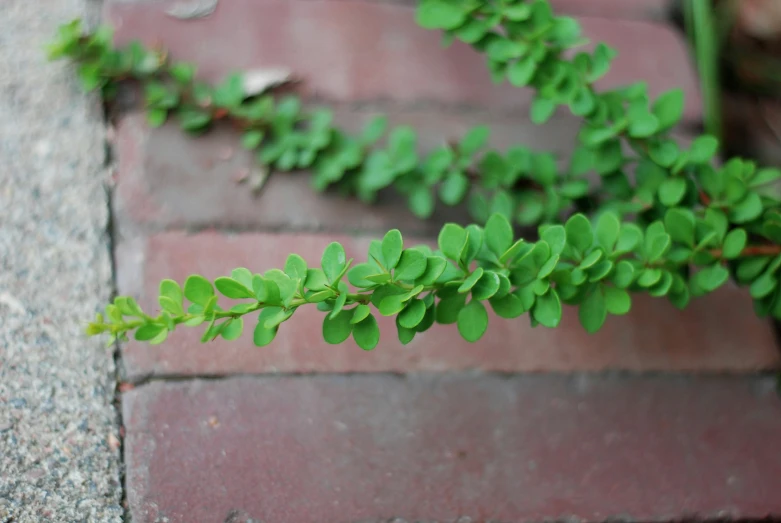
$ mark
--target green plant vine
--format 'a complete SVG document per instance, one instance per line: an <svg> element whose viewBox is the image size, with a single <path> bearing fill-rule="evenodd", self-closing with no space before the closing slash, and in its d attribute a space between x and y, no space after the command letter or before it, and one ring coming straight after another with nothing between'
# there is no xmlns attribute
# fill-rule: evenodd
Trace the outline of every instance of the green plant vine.
<svg viewBox="0 0 781 523"><path fill-rule="evenodd" d="M591 53L580 51L565 59L565 52L584 43L577 20L555 16L545 0L462 1L422 0L415 13L418 25L443 31L446 44L457 39L485 54L492 79L535 90L529 118L538 125L547 121L561 105L584 120L568 169L560 170L553 155L516 146L503 153L486 148L490 131L480 125L462 137L419 157L413 128L394 128L380 146L387 125L384 116L371 120L357 137L334 128L328 109L305 110L297 97L248 92L239 73L213 87L197 79L195 65L171 61L164 51L147 49L137 42L115 49L109 27L85 35L78 20L63 26L49 50L51 58L67 57L75 61L84 87L112 98L121 83L130 79L142 85L148 122L155 127L174 116L185 131L200 134L220 119L232 122L241 131L243 147L255 151L258 163L269 171L310 170L314 189L336 188L371 203L380 191L390 187L406 195L412 212L421 218L431 217L439 200L448 206L465 202L477 226L444 225L435 251L425 246L405 247L397 229L371 244L366 260L353 266L339 243L328 245L317 268L291 253L284 268L256 274L243 267L213 282L194 274L181 285L168 279L160 283L160 315L148 316L131 297L118 297L87 328L88 335L107 333L112 337L160 343L178 326L208 324L202 340L240 337L246 314L258 315L253 338L258 347L271 343L278 329L301 306L313 304L326 313L322 334L328 343L340 343L351 335L364 350L376 347L379 335L375 314L395 316L400 342L405 343L435 323L455 324L466 341L477 341L488 328L487 304L502 318L515 318L529 311L532 324L555 328L561 320L562 304L578 305L581 323L589 333L599 330L609 314L625 314L631 307L631 292L667 297L677 308L724 285L730 278L749 289L758 315L781 318L781 293L777 273L781 263L781 214L775 186L781 172L738 157L717 165L718 139L704 134L683 149L669 134L683 116L683 92L676 88L651 101L644 82L601 92L593 86L609 69L616 52L600 42ZM538 226L538 241L515 240L513 225ZM218 305L218 294L240 302L227 309ZM596 187L585 175L598 174Z"/></svg>

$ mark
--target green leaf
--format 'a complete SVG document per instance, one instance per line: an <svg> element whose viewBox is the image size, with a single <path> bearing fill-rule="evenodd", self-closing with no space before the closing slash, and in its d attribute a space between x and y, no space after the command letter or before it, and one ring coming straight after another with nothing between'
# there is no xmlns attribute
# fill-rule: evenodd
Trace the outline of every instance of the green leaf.
<svg viewBox="0 0 781 523"><path fill-rule="evenodd" d="M666 212L664 221L666 229L673 240L677 242L683 243L689 246L693 246L695 241L695 218L693 212L687 209L676 209L670 209Z"/></svg>
<svg viewBox="0 0 781 523"><path fill-rule="evenodd" d="M541 196L529 195L523 199L518 213L516 217L518 221L521 225L531 225L540 220L545 210L544 201Z"/></svg>
<svg viewBox="0 0 781 523"><path fill-rule="evenodd" d="M381 301L378 307L379 312L384 316L392 316L401 312L404 308L406 304L405 295L401 294L385 296Z"/></svg>
<svg viewBox="0 0 781 523"><path fill-rule="evenodd" d="M156 109L151 109L147 110L147 122L151 127L155 128L159 127L163 125L167 119L168 114L168 110L163 108Z"/></svg>
<svg viewBox="0 0 781 523"><path fill-rule="evenodd" d="M541 233L541 239L549 244L552 254L561 254L561 253L566 245L567 239L565 227L561 225L553 225L545 228Z"/></svg>
<svg viewBox="0 0 781 523"><path fill-rule="evenodd" d="M671 246L671 237L667 234L660 234L652 237L650 236L646 238L646 247L647 261L653 263L661 259L669 250Z"/></svg>
<svg viewBox="0 0 781 523"><path fill-rule="evenodd" d="M175 80L181 84L188 84L193 80L196 72L196 66L192 64L183 62L177 62L179 63L172 64L169 69L169 73Z"/></svg>
<svg viewBox="0 0 781 523"><path fill-rule="evenodd" d="M330 344L339 344L348 339L354 327L351 321L355 310L343 310L333 318L329 315L324 318L322 329L323 339Z"/></svg>
<svg viewBox="0 0 781 523"><path fill-rule="evenodd" d="M183 293L181 288L176 281L169 279L163 279L159 286L159 295L162 297L166 297L176 303L181 307L183 300Z"/></svg>
<svg viewBox="0 0 781 523"><path fill-rule="evenodd" d="M553 328L557 327L561 321L562 313L562 308L559 296L555 289L550 289L547 293L537 297L532 310L532 316L538 323L546 327Z"/></svg>
<svg viewBox="0 0 781 523"><path fill-rule="evenodd" d="M579 133L579 140L588 147L595 147L615 137L618 131L612 127L592 127L584 126Z"/></svg>
<svg viewBox="0 0 781 523"><path fill-rule="evenodd" d="M399 314L398 321L400 325L408 329L413 329L422 321L426 311L425 303L421 300L417 299L412 299L407 305L401 313Z"/></svg>
<svg viewBox="0 0 781 523"><path fill-rule="evenodd" d="M418 331L417 328L413 329L409 329L402 326L399 322L397 317L396 326L397 324L397 331L399 340L402 345L406 345L411 342L414 338Z"/></svg>
<svg viewBox="0 0 781 523"><path fill-rule="evenodd" d="M724 267L720 265L713 265L703 269L695 274L693 278L697 285L707 292L711 292L715 290L725 283L729 277L729 271Z"/></svg>
<svg viewBox="0 0 781 523"><path fill-rule="evenodd" d="M176 112L179 119L179 123L183 130L190 132L198 131L208 125L211 121L211 115L204 111L192 108L186 108L186 107Z"/></svg>
<svg viewBox="0 0 781 523"><path fill-rule="evenodd" d="M295 283L289 276L279 269L270 269L264 274L268 296L267 301L269 302L276 297L277 290L279 294L279 299L285 306L289 305L292 300L297 289Z"/></svg>
<svg viewBox="0 0 781 523"><path fill-rule="evenodd" d="M432 151L427 157L423 165L424 179L427 185L431 185L441 180L443 173L452 165L454 158L454 153L449 147L443 146Z"/></svg>
<svg viewBox="0 0 781 523"><path fill-rule="evenodd" d="M467 234L464 228L456 224L448 223L441 230L438 236L438 245L443 254L451 260L458 261L461 253L467 241Z"/></svg>
<svg viewBox="0 0 781 523"><path fill-rule="evenodd" d="M527 310L519 297L513 294L509 294L501 298L493 298L489 300L489 302L494 312L501 318L512 319L516 318L523 314Z"/></svg>
<svg viewBox="0 0 781 523"><path fill-rule="evenodd" d="M261 143L263 139L264 135L262 131L256 130L249 130L242 135L241 143L243 148L250 150L256 149Z"/></svg>
<svg viewBox="0 0 781 523"><path fill-rule="evenodd" d="M490 135L490 129L486 126L475 126L468 131L462 139L459 145L459 150L463 156L471 156L485 145Z"/></svg>
<svg viewBox="0 0 781 523"><path fill-rule="evenodd" d="M469 292L483 275L484 271L480 266L475 271L470 274L459 287L458 290L459 293L464 293Z"/></svg>
<svg viewBox="0 0 781 523"><path fill-rule="evenodd" d="M381 138L387 128L388 120L387 116L382 115L378 115L371 118L365 125L361 134L361 141L365 144L372 144Z"/></svg>
<svg viewBox="0 0 781 523"><path fill-rule="evenodd" d="M466 195L469 188L469 180L462 172L455 171L448 174L444 181L439 188L439 196L445 204L453 206L459 204Z"/></svg>
<svg viewBox="0 0 781 523"><path fill-rule="evenodd" d="M433 257L427 257L426 262L426 267L424 273L418 278L416 283L426 285L431 285L442 275L449 263L443 258L431 256Z"/></svg>
<svg viewBox="0 0 781 523"><path fill-rule="evenodd" d="M345 306L349 290L348 286L343 282L339 282L339 294L334 302L334 306L329 316L333 318L342 311L344 306Z"/></svg>
<svg viewBox="0 0 781 523"><path fill-rule="evenodd" d="M618 239L620 231L620 222L617 216L610 212L606 212L599 217L595 230L597 241L607 252L612 252Z"/></svg>
<svg viewBox="0 0 781 523"><path fill-rule="evenodd" d="M456 294L456 295L441 299L436 308L436 321L441 324L451 324L456 322L460 311L465 306L467 295L465 294Z"/></svg>
<svg viewBox="0 0 781 523"><path fill-rule="evenodd" d="M777 288L778 282L771 272L766 272L751 284L750 289L750 295L755 299L761 299L773 292Z"/></svg>
<svg viewBox="0 0 781 523"><path fill-rule="evenodd" d="M625 288L631 285L635 274L635 270L632 264L629 261L623 260L616 265L616 270L613 279L613 283L620 288Z"/></svg>
<svg viewBox="0 0 781 523"><path fill-rule="evenodd" d="M643 138L651 136L656 133L660 126L659 119L654 115L646 112L632 116L629 127L629 135L636 138Z"/></svg>
<svg viewBox="0 0 781 523"><path fill-rule="evenodd" d="M488 324L488 315L485 306L480 302L476 300L472 300L463 308L458 312L457 323L458 331L464 339L470 342L474 342L480 339L486 331Z"/></svg>
<svg viewBox="0 0 781 523"><path fill-rule="evenodd" d="M652 286L658 283L662 276L662 270L655 268L647 268L641 270L639 277L637 279L637 284L642 287L647 288Z"/></svg>
<svg viewBox="0 0 781 523"><path fill-rule="evenodd" d="M358 346L364 350L372 350L377 346L380 337L380 333L377 321L374 316L370 314L364 319L353 326L353 337Z"/></svg>
<svg viewBox="0 0 781 523"><path fill-rule="evenodd" d="M760 196L755 192L749 192L747 196L737 204L733 205L729 213L731 222L732 221L739 224L747 223L757 218L762 214L763 206Z"/></svg>
<svg viewBox="0 0 781 523"><path fill-rule="evenodd" d="M681 120L684 108L684 94L683 90L679 88L675 88L664 93L655 101L652 107L652 111L659 121L659 129L664 130L671 128Z"/></svg>
<svg viewBox="0 0 781 523"><path fill-rule="evenodd" d="M416 22L422 27L428 29L454 29L463 24L466 20L467 14L460 3L443 0L426 0L420 3L416 11Z"/></svg>
<svg viewBox="0 0 781 523"><path fill-rule="evenodd" d="M402 252L400 259L395 268L394 275L396 280L414 280L423 275L426 270L427 264L426 256L420 251L412 249L407 249Z"/></svg>
<svg viewBox="0 0 781 523"><path fill-rule="evenodd" d="M231 271L231 278L237 281L244 286L249 289L253 289L253 276L252 272L245 268L239 267Z"/></svg>
<svg viewBox="0 0 781 523"><path fill-rule="evenodd" d="M685 194L686 190L686 181L682 178L674 177L670 177L661 184L659 188L659 196L661 203L668 207L676 206L681 200Z"/></svg>
<svg viewBox="0 0 781 523"><path fill-rule="evenodd" d="M323 270L319 269L308 269L306 278L305 283L305 288L316 291L324 290L329 283ZM253 286L254 288L254 281ZM257 295L257 289L256 292Z"/></svg>
<svg viewBox="0 0 781 523"><path fill-rule="evenodd" d="M489 249L498 257L502 256L513 243L513 229L509 221L502 214L493 214L488 220L485 227L485 241Z"/></svg>
<svg viewBox="0 0 781 523"><path fill-rule="evenodd" d="M715 137L708 135L704 135L695 139L691 144L689 156L689 161L693 163L709 163L716 153L718 149L719 143Z"/></svg>
<svg viewBox="0 0 781 523"><path fill-rule="evenodd" d="M229 320L223 327L220 332L220 334L225 340L232 341L238 339L241 335L243 331L243 319L239 317Z"/></svg>
<svg viewBox="0 0 781 523"><path fill-rule="evenodd" d="M630 294L625 290L620 288L605 286L602 289L604 296L605 306L608 313L615 315L623 315L628 313L631 308L631 299Z"/></svg>
<svg viewBox="0 0 781 523"><path fill-rule="evenodd" d="M161 332L154 338L147 342L151 345L156 345L160 344L165 341L167 337L169 332L167 328Z"/></svg>
<svg viewBox="0 0 781 523"><path fill-rule="evenodd" d="M750 282L760 274L770 262L770 258L760 257L762 258L748 258L740 262L738 266L737 273L738 281L745 283Z"/></svg>
<svg viewBox="0 0 781 523"><path fill-rule="evenodd" d="M302 257L296 254L290 254L287 259L284 267L284 271L291 279L298 279L305 283L308 273L306 262Z"/></svg>
<svg viewBox="0 0 781 523"><path fill-rule="evenodd" d="M184 294L187 299L193 303L201 305L205 305L214 294L214 290L211 283L205 278L199 275L192 275L187 278L184 287Z"/></svg>
<svg viewBox="0 0 781 523"><path fill-rule="evenodd" d="M473 298L479 300L486 300L494 296L499 290L501 285L501 281L499 275L491 271L485 271L482 275L471 289Z"/></svg>
<svg viewBox="0 0 781 523"><path fill-rule="evenodd" d="M534 98L531 107L530 118L533 123L539 125L548 121L554 113L556 109L556 103L549 99L538 96Z"/></svg>
<svg viewBox="0 0 781 523"><path fill-rule="evenodd" d="M164 325L153 323L147 323L138 328L135 332L134 337L137 341L148 341L154 339L162 333L168 331Z"/></svg>
<svg viewBox="0 0 781 523"><path fill-rule="evenodd" d="M435 207L435 200L430 189L424 186L417 186L409 195L408 205L415 216L421 219L429 218L433 214Z"/></svg>
<svg viewBox="0 0 781 523"><path fill-rule="evenodd" d="M258 322L254 330L253 337L253 341L256 346L261 347L266 346L272 342L275 337L279 327L268 328L264 327L266 322L277 314L282 309L277 307L267 307L262 309L258 318Z"/></svg>
<svg viewBox="0 0 781 523"><path fill-rule="evenodd" d="M745 247L747 242L747 234L745 230L741 228L735 228L726 235L722 249L722 254L725 259L733 259L738 258Z"/></svg>
<svg viewBox="0 0 781 523"><path fill-rule="evenodd" d="M463 26L459 27L455 32L455 36L462 41L472 44L479 42L485 36L488 31L489 27L484 21L472 18L469 18Z"/></svg>
<svg viewBox="0 0 781 523"><path fill-rule="evenodd" d="M757 171L755 175L751 178L749 186L753 188L773 183L781 179L781 169L775 168L764 168Z"/></svg>
<svg viewBox="0 0 781 523"><path fill-rule="evenodd" d="M523 87L529 84L534 76L537 69L537 63L531 55L529 55L514 62L507 67L507 78L511 84L517 87Z"/></svg>
<svg viewBox="0 0 781 523"><path fill-rule="evenodd" d="M349 321L353 324L357 323L361 321L367 317L371 312L371 308L367 305L363 304L359 304L353 311L352 319Z"/></svg>
<svg viewBox="0 0 781 523"><path fill-rule="evenodd" d="M385 266L388 270L395 268L401 258L403 247L403 241L401 233L398 229L394 229L388 232L387 232L382 241L381 250Z"/></svg>
<svg viewBox="0 0 781 523"><path fill-rule="evenodd" d="M579 318L582 325L588 333L594 333L598 331L604 323L607 317L607 308L605 298L600 288L598 287L591 292L579 306Z"/></svg>
<svg viewBox="0 0 781 523"><path fill-rule="evenodd" d="M254 298L255 296L253 292L237 281L231 278L225 277L218 277L214 283L218 291L228 298L236 299L249 298Z"/></svg>
<svg viewBox="0 0 781 523"><path fill-rule="evenodd" d="M588 219L582 214L578 213L569 218L565 224L566 237L568 245L572 246L581 256L592 246L594 239L592 228Z"/></svg>
<svg viewBox="0 0 781 523"><path fill-rule="evenodd" d="M333 284L342 272L346 265L346 256L343 246L337 242L333 242L327 246L322 256L321 265L328 282Z"/></svg>
<svg viewBox="0 0 781 523"><path fill-rule="evenodd" d="M653 161L663 167L670 167L675 163L678 158L680 151L677 143L671 140L665 140L657 142L652 142L649 148L649 154Z"/></svg>
<svg viewBox="0 0 781 523"><path fill-rule="evenodd" d="M160 296L158 299L160 305L163 310L175 316L182 315L184 312L183 307L181 302L176 302L170 298L165 296ZM120 318L117 322L121 322Z"/></svg>

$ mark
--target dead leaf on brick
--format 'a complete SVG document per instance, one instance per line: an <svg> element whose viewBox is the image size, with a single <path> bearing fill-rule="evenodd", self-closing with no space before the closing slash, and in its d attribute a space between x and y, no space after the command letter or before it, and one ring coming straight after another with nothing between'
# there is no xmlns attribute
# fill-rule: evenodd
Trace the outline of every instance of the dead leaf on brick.
<svg viewBox="0 0 781 523"><path fill-rule="evenodd" d="M258 166L253 168L247 181L253 195L257 196L265 185L269 175L269 168L262 166Z"/></svg>
<svg viewBox="0 0 781 523"><path fill-rule="evenodd" d="M257 69L246 71L243 75L243 88L246 96L253 96L261 94L271 88L283 84L293 81L291 71L281 68L270 69Z"/></svg>
<svg viewBox="0 0 781 523"><path fill-rule="evenodd" d="M119 449L121 444L119 440L113 433L109 433L107 440L108 445L112 450L116 450Z"/></svg>
<svg viewBox="0 0 781 523"><path fill-rule="evenodd" d="M214 12L218 4L219 0L184 0L176 3L170 8L165 11L167 15L183 20L196 19L206 17Z"/></svg>

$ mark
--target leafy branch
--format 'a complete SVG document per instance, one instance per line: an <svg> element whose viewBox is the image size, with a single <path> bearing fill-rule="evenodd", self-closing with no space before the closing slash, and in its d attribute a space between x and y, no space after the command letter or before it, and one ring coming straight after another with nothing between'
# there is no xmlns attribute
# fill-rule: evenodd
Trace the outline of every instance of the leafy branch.
<svg viewBox="0 0 781 523"><path fill-rule="evenodd" d="M330 245L317 269L292 254L283 270L273 269L260 276L242 268L213 283L193 275L181 287L168 279L161 286L161 316L151 317L142 312L131 298L121 297L88 328L91 335L106 332L122 337L132 329L141 341L160 342L178 325L209 323L203 340L221 336L232 339L242 333L243 315L260 311L255 340L260 346L272 340L278 326L301 306L312 302L327 313L323 331L327 341L341 342L351 334L364 349L376 346L376 323L369 304L385 315L396 315L402 343L436 323L457 323L463 337L474 342L487 326L486 300L499 316L512 318L529 311L534 325L557 326L563 303L578 305L581 322L590 333L602 326L608 315L628 312L631 291L666 297L678 307L725 284L730 277L749 288L758 315L781 318L781 291L777 275L781 260L781 216L777 186L781 172L738 157L717 165L718 139L704 134L682 149L669 133L683 116L683 92L676 88L651 101L644 82L600 93L593 85L608 72L616 52L600 42L592 53L578 52L566 60L563 53L584 43L577 20L554 16L546 0L468 1L422 0L415 15L420 26L444 31L445 43L459 39L485 54L492 79L535 90L529 118L542 125L563 105L584 121L568 169L560 171L553 155L515 146L504 153L485 148L490 131L481 125L419 157L413 128L394 128L380 147L388 123L383 116L371 120L357 137L333 127L329 109L305 110L297 97L276 97L247 87L241 74L230 75L223 83L213 87L197 79L194 65L171 61L164 51L146 49L136 41L123 49L113 48L110 28L83 35L78 20L63 26L49 53L54 58L65 56L75 60L85 89L100 88L106 97L114 96L121 82L131 80L142 85L148 122L157 127L173 115L186 132L201 133L220 120L228 120L242 132L242 143L268 171L311 170L314 189L324 190L333 185L370 203L380 191L391 186L407 196L411 210L422 219L433 215L437 198L451 206L468 198L472 218L486 227L445 225L436 252L421 246L404 250L398 230L372 245L367 261L351 268L340 245ZM513 241L512 223L539 226L539 242ZM227 298L251 300L224 311L218 306L214 287ZM596 188L585 176L598 174Z"/></svg>
<svg viewBox="0 0 781 523"><path fill-rule="evenodd" d="M162 280L158 300L162 312L156 317L148 316L131 297L119 297L87 327L89 335L108 333L123 340L131 330L136 340L159 344L179 325L196 326L207 323L202 342L221 336L230 341L242 335L245 315L260 311L252 338L261 347L273 341L279 326L304 305L313 305L326 314L322 328L324 341L337 345L352 336L361 349L372 350L379 342L379 328L370 304L383 316L395 316L399 339L404 345L436 323L456 325L463 338L473 343L482 337L488 326L487 304L501 318L515 318L529 311L532 324L555 328L562 318L562 304L579 305L579 319L588 332L598 331L609 314L624 315L631 309L630 291L668 297L675 306L686 307L692 293L702 296L727 282L729 271L718 264L701 271L687 284L680 270L713 255L700 247L687 257L659 221L644 230L632 223L621 223L613 213L604 213L594 226L583 214L572 215L564 225L543 226L538 242L515 241L510 222L501 214L492 215L485 226L446 224L439 234L437 251L424 245L405 248L400 231L392 230L381 240L372 240L365 262L354 265L341 244L333 242L324 250L319 267L311 267L298 255L290 254L284 267L256 275L244 267L233 270L230 277L220 277L212 282L199 275L189 276L182 286L171 280ZM740 256L743 242L734 236L727 243L729 252L718 253L725 259ZM218 293L231 300L243 300L227 309L218 305ZM670 222L683 219L672 210L667 214ZM773 264L781 265L781 256Z"/></svg>

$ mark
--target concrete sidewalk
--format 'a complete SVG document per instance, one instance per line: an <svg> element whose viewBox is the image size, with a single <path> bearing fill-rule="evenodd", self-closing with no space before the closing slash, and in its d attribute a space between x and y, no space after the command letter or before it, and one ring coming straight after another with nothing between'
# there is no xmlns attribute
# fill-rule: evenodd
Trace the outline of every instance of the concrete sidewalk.
<svg viewBox="0 0 781 523"><path fill-rule="evenodd" d="M76 521L113 522L122 520L118 418L112 404L115 386L113 348L105 348L102 340L84 338L83 321L91 317L108 299L112 288L107 204L104 135L99 100L81 94L72 67L65 62L48 64L43 47L60 24L76 17L92 18L98 6L87 0L49 0L44 4L27 0L3 0L0 21L0 522Z"/></svg>

